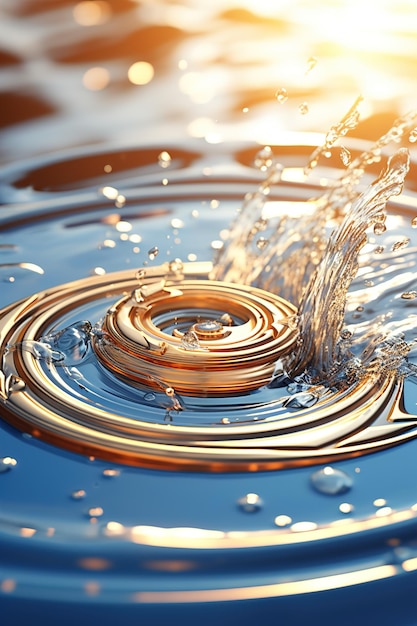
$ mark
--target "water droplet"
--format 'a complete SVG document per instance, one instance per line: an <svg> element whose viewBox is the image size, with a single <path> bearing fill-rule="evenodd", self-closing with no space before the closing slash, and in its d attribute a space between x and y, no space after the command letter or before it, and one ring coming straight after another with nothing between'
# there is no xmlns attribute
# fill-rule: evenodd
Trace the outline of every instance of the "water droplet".
<svg viewBox="0 0 417 626"><path fill-rule="evenodd" d="M353 482L349 475L341 470L328 466L313 473L310 478L312 485L318 492L329 495L335 495L347 492L351 489Z"/></svg>
<svg viewBox="0 0 417 626"><path fill-rule="evenodd" d="M254 166L258 169L262 171L267 171L271 166L273 162L273 155L272 150L270 146L266 146L259 151L255 156L254 161Z"/></svg>
<svg viewBox="0 0 417 626"><path fill-rule="evenodd" d="M374 224L373 231L375 235L381 235L386 232L387 229L385 224L380 222L378 222Z"/></svg>
<svg viewBox="0 0 417 626"><path fill-rule="evenodd" d="M188 350L199 350L201 347L197 334L193 331L187 331L183 336L181 339L181 344L183 349Z"/></svg>
<svg viewBox="0 0 417 626"><path fill-rule="evenodd" d="M109 478L116 477L120 475L120 470L116 469L112 469L111 468L107 469L104 469L102 473L103 477Z"/></svg>
<svg viewBox="0 0 417 626"><path fill-rule="evenodd" d="M175 390L171 387L167 387L165 390L165 394L170 397L173 397L175 394Z"/></svg>
<svg viewBox="0 0 417 626"><path fill-rule="evenodd" d="M245 512L250 513L256 512L260 510L263 506L263 502L259 495L255 493L248 493L237 501L237 503L240 509Z"/></svg>
<svg viewBox="0 0 417 626"><path fill-rule="evenodd" d="M155 394L150 392L151 393L146 393L144 396L144 400L148 402L154 401L156 397Z"/></svg>
<svg viewBox="0 0 417 626"><path fill-rule="evenodd" d="M413 228L417 228L417 216L413 218L412 217L411 224Z"/></svg>
<svg viewBox="0 0 417 626"><path fill-rule="evenodd" d="M300 104L298 108L299 108L299 110L300 114L305 115L309 112L309 107L307 102L304 102Z"/></svg>
<svg viewBox="0 0 417 626"><path fill-rule="evenodd" d="M275 96L278 101L280 104L284 104L288 99L288 93L286 89L284 88L282 88L277 91L276 90Z"/></svg>
<svg viewBox="0 0 417 626"><path fill-rule="evenodd" d="M409 292L404 292L401 294L401 298L407 300L412 300L416 298L417 296L417 291L407 291Z"/></svg>
<svg viewBox="0 0 417 626"><path fill-rule="evenodd" d="M351 513L354 509L354 506L350 503L344 502L340 504L339 507L340 512L344 513L345 514Z"/></svg>
<svg viewBox="0 0 417 626"><path fill-rule="evenodd" d="M415 143L417 140L417 128L416 128L412 130L409 135L409 140L411 143Z"/></svg>
<svg viewBox="0 0 417 626"><path fill-rule="evenodd" d="M387 503L386 499L382 498L378 498L373 501L373 505L376 507L382 507L386 505Z"/></svg>
<svg viewBox="0 0 417 626"><path fill-rule="evenodd" d="M341 146L340 151L340 157L343 164L347 167L351 162L351 154L349 150L343 146Z"/></svg>
<svg viewBox="0 0 417 626"><path fill-rule="evenodd" d="M274 524L279 527L284 527L289 525L293 522L291 517L287 515L282 514L277 516L276 516L274 520Z"/></svg>
<svg viewBox="0 0 417 626"><path fill-rule="evenodd" d="M184 265L181 259L179 258L175 258L174 260L169 263L169 271L175 274L180 274L182 273L184 269Z"/></svg>
<svg viewBox="0 0 417 626"><path fill-rule="evenodd" d="M402 249L403 249L408 246L410 242L410 238L406 237L405 237L400 240L394 243L391 248L392 251L396 251Z"/></svg>
<svg viewBox="0 0 417 626"><path fill-rule="evenodd" d="M101 517L104 513L104 511L102 507L91 507L88 511L88 516L96 518L97 517Z"/></svg>
<svg viewBox="0 0 417 626"><path fill-rule="evenodd" d="M117 196L119 195L119 191L115 188L110 186L107 186L103 187L99 190L103 196L105 196L107 199L116 200Z"/></svg>
<svg viewBox="0 0 417 626"><path fill-rule="evenodd" d="M0 473L4 473L10 470L17 465L17 460L12 457L7 456L5 457L0 458Z"/></svg>
<svg viewBox="0 0 417 626"><path fill-rule="evenodd" d="M156 246L155 246L148 250L148 253L147 253L150 260L154 260L157 256L159 253L159 248Z"/></svg>
<svg viewBox="0 0 417 626"><path fill-rule="evenodd" d="M256 242L256 247L260 250L262 250L266 248L269 242L268 239L265 238L260 236Z"/></svg>
<svg viewBox="0 0 417 626"><path fill-rule="evenodd" d="M233 319L230 314L226 313L225 313L220 316L219 321L224 325L230 326L233 325Z"/></svg>
<svg viewBox="0 0 417 626"><path fill-rule="evenodd" d="M74 500L80 500L85 498L86 496L86 491L82 489L79 489L72 492L71 497Z"/></svg>
<svg viewBox="0 0 417 626"><path fill-rule="evenodd" d="M160 167L164 168L168 168L171 164L172 158L170 154L166 151L162 151L158 156L158 163Z"/></svg>
<svg viewBox="0 0 417 626"><path fill-rule="evenodd" d="M221 419L221 423L224 424L229 424L230 422L229 418L224 417L224 418Z"/></svg>
<svg viewBox="0 0 417 626"><path fill-rule="evenodd" d="M374 250L374 254L382 254L384 251L384 246L376 246Z"/></svg>
<svg viewBox="0 0 417 626"><path fill-rule="evenodd" d="M316 65L318 61L317 57L313 56L310 56L307 62L307 68L305 74L308 74Z"/></svg>

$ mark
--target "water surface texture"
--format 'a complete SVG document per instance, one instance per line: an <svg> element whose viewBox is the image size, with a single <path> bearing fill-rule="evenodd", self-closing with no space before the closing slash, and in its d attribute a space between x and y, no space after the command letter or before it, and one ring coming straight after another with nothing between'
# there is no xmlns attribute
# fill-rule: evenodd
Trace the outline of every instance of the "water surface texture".
<svg viewBox="0 0 417 626"><path fill-rule="evenodd" d="M417 18L414 2L195 0L0 0L0 310L10 312L18 301L34 306L68 281L87 281L75 307L63 306L34 338L18 337L3 351L0 374L0 410L4 410L0 436L0 611L14 623L83 624L92 617L104 626L119 621L148 624L254 624L279 620L294 625L346 626L350 623L415 626L417 483L416 427L417 213L417 93L415 77ZM116 300L130 296L106 281L109 274L127 271L134 304L147 302L146 277L164 267L163 277L174 281L189 264L215 262L210 278L253 286L284 296L300 310L285 319L284 328L299 333L296 351L277 363L273 376L259 388L207 397L204 393L178 394L170 380L153 379L148 387L136 387L102 366L91 346L108 340L103 319ZM42 437L33 422L15 424L8 413L37 385L9 370L14 358L30 363L47 391L34 398L53 408L63 396L79 410L72 425L78 434L91 418L102 440L112 431L121 438L138 428L137 442L152 445L155 432L189 468L130 462L121 456L86 454L81 442L67 448L57 436ZM188 359L200 350L199 336L241 325L238 315L223 308L186 323L160 314L160 326L183 332L182 347ZM100 298L87 297L94 284L104 285ZM36 326L38 318L29 314L24 322Z"/></svg>

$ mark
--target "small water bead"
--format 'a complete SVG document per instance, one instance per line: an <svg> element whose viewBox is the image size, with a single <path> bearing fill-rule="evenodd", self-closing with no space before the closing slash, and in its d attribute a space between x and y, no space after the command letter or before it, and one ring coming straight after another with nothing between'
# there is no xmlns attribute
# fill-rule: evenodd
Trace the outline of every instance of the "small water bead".
<svg viewBox="0 0 417 626"><path fill-rule="evenodd" d="M383 253L385 248L383 247L385 246L376 246L374 250L374 254L381 254Z"/></svg>
<svg viewBox="0 0 417 626"><path fill-rule="evenodd" d="M385 224L381 222L378 222L374 224L373 231L375 235L381 235L386 232L387 229Z"/></svg>
<svg viewBox="0 0 417 626"><path fill-rule="evenodd" d="M293 522L291 517L287 515L282 514L277 516L276 516L274 520L274 524L279 527L284 527L289 525Z"/></svg>
<svg viewBox="0 0 417 626"><path fill-rule="evenodd" d="M382 498L377 498L373 501L373 505L376 507L382 507L386 505L387 503L386 499Z"/></svg>
<svg viewBox="0 0 417 626"><path fill-rule="evenodd" d="M82 489L79 489L72 492L71 497L74 500L80 500L85 498L87 494L86 495L86 491Z"/></svg>
<svg viewBox="0 0 417 626"><path fill-rule="evenodd" d="M233 319L229 313L225 313L220 316L219 320L223 325L227 325L229 326L233 325Z"/></svg>
<svg viewBox="0 0 417 626"><path fill-rule="evenodd" d="M135 278L138 280L143 280L146 276L146 270L144 269L139 269L136 273Z"/></svg>
<svg viewBox="0 0 417 626"><path fill-rule="evenodd" d="M173 397L175 394L175 390L171 387L167 387L165 390L165 394L170 397Z"/></svg>
<svg viewBox="0 0 417 626"><path fill-rule="evenodd" d="M171 165L172 159L171 155L166 151L162 151L158 156L158 162L159 166L163 168L167 168Z"/></svg>
<svg viewBox="0 0 417 626"><path fill-rule="evenodd" d="M417 296L417 291L413 291L404 292L401 294L401 298L407 300L412 300L416 298Z"/></svg>
<svg viewBox="0 0 417 626"><path fill-rule="evenodd" d="M184 265L181 259L179 258L175 258L174 260L169 263L169 268L170 272L176 274L180 274L182 273L184 269Z"/></svg>
<svg viewBox="0 0 417 626"><path fill-rule="evenodd" d="M115 188L111 186L107 186L100 188L100 191L102 195L108 199L112 200L116 200L117 196L119 195L119 191Z"/></svg>
<svg viewBox="0 0 417 626"><path fill-rule="evenodd" d="M158 256L159 252L159 248L156 246L155 246L148 250L148 253L147 253L150 260L153 260Z"/></svg>
<svg viewBox="0 0 417 626"><path fill-rule="evenodd" d="M328 495L336 495L344 493L350 490L353 484L353 481L350 476L341 470L328 466L327 466L313 473L310 477L311 485L320 493Z"/></svg>
<svg viewBox="0 0 417 626"><path fill-rule="evenodd" d="M392 245L391 250L394 251L400 250L405 248L408 246L410 242L410 238L406 237L403 237L402 239L396 242Z"/></svg>
<svg viewBox="0 0 417 626"><path fill-rule="evenodd" d="M284 104L288 99L289 96L287 90L284 88L280 88L282 89L277 90L275 94L275 96L277 100L280 104Z"/></svg>
<svg viewBox="0 0 417 626"><path fill-rule="evenodd" d="M90 518L94 518L101 517L104 513L104 512L103 508L98 506L99 507L91 507L88 511L87 513Z"/></svg>
<svg viewBox="0 0 417 626"><path fill-rule="evenodd" d="M309 111L309 107L307 102L304 102L300 104L298 108L301 115L306 115Z"/></svg>
<svg viewBox="0 0 417 626"><path fill-rule="evenodd" d="M263 502L259 495L255 493L248 493L237 501L238 507L243 511L247 513L251 513L258 512L263 507Z"/></svg>
<svg viewBox="0 0 417 626"><path fill-rule="evenodd" d="M14 457L7 456L5 457L0 458L0 473L4 473L12 469L17 465L17 461Z"/></svg>
<svg viewBox="0 0 417 626"><path fill-rule="evenodd" d="M256 242L256 247L260 250L262 250L266 248L269 242L269 240L263 237L260 237Z"/></svg>
<svg viewBox="0 0 417 626"><path fill-rule="evenodd" d="M351 162L351 154L349 150L343 146L341 146L340 151L340 158L344 166L349 166Z"/></svg>
<svg viewBox="0 0 417 626"><path fill-rule="evenodd" d="M411 226L414 228L417 228L417 216L413 218L412 218L411 222Z"/></svg>

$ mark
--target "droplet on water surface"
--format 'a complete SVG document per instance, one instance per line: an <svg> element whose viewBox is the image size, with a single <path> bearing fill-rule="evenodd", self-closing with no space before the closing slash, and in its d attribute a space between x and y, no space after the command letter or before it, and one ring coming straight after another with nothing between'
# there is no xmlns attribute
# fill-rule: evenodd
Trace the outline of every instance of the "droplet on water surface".
<svg viewBox="0 0 417 626"><path fill-rule="evenodd" d="M14 458L9 456L7 456L5 457L0 458L0 473L4 473L10 470L16 466L18 461Z"/></svg>
<svg viewBox="0 0 417 626"><path fill-rule="evenodd" d="M327 466L313 473L310 478L311 483L318 492L328 495L336 495L344 493L350 490L353 484L353 482L349 475L341 470L328 466Z"/></svg>
<svg viewBox="0 0 417 626"><path fill-rule="evenodd" d="M245 512L250 513L256 512L260 510L263 506L263 502L259 495L255 493L248 493L237 501L237 503L240 509Z"/></svg>

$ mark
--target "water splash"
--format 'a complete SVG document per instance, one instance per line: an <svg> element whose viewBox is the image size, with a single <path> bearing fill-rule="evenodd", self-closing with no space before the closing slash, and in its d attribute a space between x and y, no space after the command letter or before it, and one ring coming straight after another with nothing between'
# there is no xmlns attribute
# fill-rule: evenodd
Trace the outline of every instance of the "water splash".
<svg viewBox="0 0 417 626"><path fill-rule="evenodd" d="M305 292L299 308L300 324L300 338L297 351L288 358L287 366L291 374L300 374L308 367L317 377L325 377L332 373L337 360L336 347L343 325L347 291L358 269L358 254L367 240L366 231L379 217L384 210L387 200L393 195L399 195L402 190L405 177L409 169L409 155L407 149L400 149L390 159L387 167L376 181L357 199L339 227L333 231L324 254Z"/></svg>

